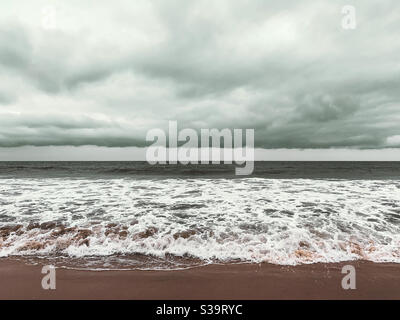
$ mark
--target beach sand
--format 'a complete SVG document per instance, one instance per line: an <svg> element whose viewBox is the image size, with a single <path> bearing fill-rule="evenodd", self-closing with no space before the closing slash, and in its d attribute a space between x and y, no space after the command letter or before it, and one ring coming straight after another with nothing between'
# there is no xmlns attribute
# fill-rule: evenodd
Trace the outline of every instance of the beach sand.
<svg viewBox="0 0 400 320"><path fill-rule="evenodd" d="M45 275L41 274L42 265L28 265L22 261L7 259L0 259L0 299L7 299L172 299L295 299L400 299L400 264L382 263L380 264L362 261L353 261L344 263L318 264L294 266L281 266L269 264L246 264L210 265L183 270L169 271L85 271L57 268L56 273L56 290L44 290L41 286L41 280ZM351 264L356 268L356 290L342 290L341 281L345 275L341 273L342 265Z"/></svg>

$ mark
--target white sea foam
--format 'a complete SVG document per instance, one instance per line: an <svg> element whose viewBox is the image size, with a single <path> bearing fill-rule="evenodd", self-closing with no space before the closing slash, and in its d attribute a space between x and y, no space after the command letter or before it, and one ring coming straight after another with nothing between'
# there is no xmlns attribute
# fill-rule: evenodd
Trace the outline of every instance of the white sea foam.
<svg viewBox="0 0 400 320"><path fill-rule="evenodd" d="M0 223L3 228L0 244L0 256L23 255L60 255L79 257L143 254L162 258L171 255L179 257L188 256L202 260L267 262L288 265L317 262L335 262L358 259L380 262L400 262L400 180L322 180L298 179L285 180L254 178L240 179L150 179L146 180L118 179L89 180L69 179L3 179L0 189ZM39 224L50 221L57 223L57 226Z"/></svg>

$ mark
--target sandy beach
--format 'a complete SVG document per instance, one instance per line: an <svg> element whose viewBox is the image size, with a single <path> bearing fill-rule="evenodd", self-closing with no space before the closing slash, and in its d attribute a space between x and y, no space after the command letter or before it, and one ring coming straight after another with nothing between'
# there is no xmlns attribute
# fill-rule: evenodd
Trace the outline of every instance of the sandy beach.
<svg viewBox="0 0 400 320"><path fill-rule="evenodd" d="M42 276L41 271L42 265L28 265L22 261L18 261L10 259L0 259L0 299L168 299L172 300L191 299L342 299L400 299L400 264L382 263L380 264L362 261L330 264L318 264L294 266L281 266L269 264L246 264L212 265L177 271L87 271L67 269L56 269L56 290L43 290L41 286ZM341 274L342 265L351 264L356 268L357 275L356 290L343 290L341 286L341 280L345 275Z"/></svg>

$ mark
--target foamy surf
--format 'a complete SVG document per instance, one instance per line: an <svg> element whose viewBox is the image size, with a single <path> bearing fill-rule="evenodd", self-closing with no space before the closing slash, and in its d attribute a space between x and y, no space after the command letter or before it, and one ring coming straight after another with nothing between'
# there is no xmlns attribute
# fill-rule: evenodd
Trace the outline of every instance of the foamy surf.
<svg viewBox="0 0 400 320"><path fill-rule="evenodd" d="M21 179L3 179L0 189L0 256L53 258L64 263L70 259L76 265L100 268L141 268L145 269L178 268L213 262L266 262L285 265L321 262L337 262L349 260L363 260L400 263L400 182L396 180L334 180L286 179L276 180L261 178L229 179L92 179L25 178Z"/></svg>

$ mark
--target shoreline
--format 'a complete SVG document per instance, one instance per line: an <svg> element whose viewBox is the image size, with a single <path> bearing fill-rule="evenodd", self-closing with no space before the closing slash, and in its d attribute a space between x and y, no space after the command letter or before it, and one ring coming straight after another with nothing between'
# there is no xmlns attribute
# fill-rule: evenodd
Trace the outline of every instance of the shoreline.
<svg viewBox="0 0 400 320"><path fill-rule="evenodd" d="M56 268L56 290L44 290L41 286L42 278L46 275L41 273L42 265L29 265L23 262L9 258L0 258L0 299L96 299L173 300L222 300L307 299L317 300L336 299L400 299L400 264L392 263L377 263L365 261L352 261L337 263L321 263L293 266L287 266L268 264L230 264L220 265L214 264L181 270L156 271L124 270L94 271ZM342 290L341 281L347 275L341 273L343 265L353 265L356 270L356 290Z"/></svg>

